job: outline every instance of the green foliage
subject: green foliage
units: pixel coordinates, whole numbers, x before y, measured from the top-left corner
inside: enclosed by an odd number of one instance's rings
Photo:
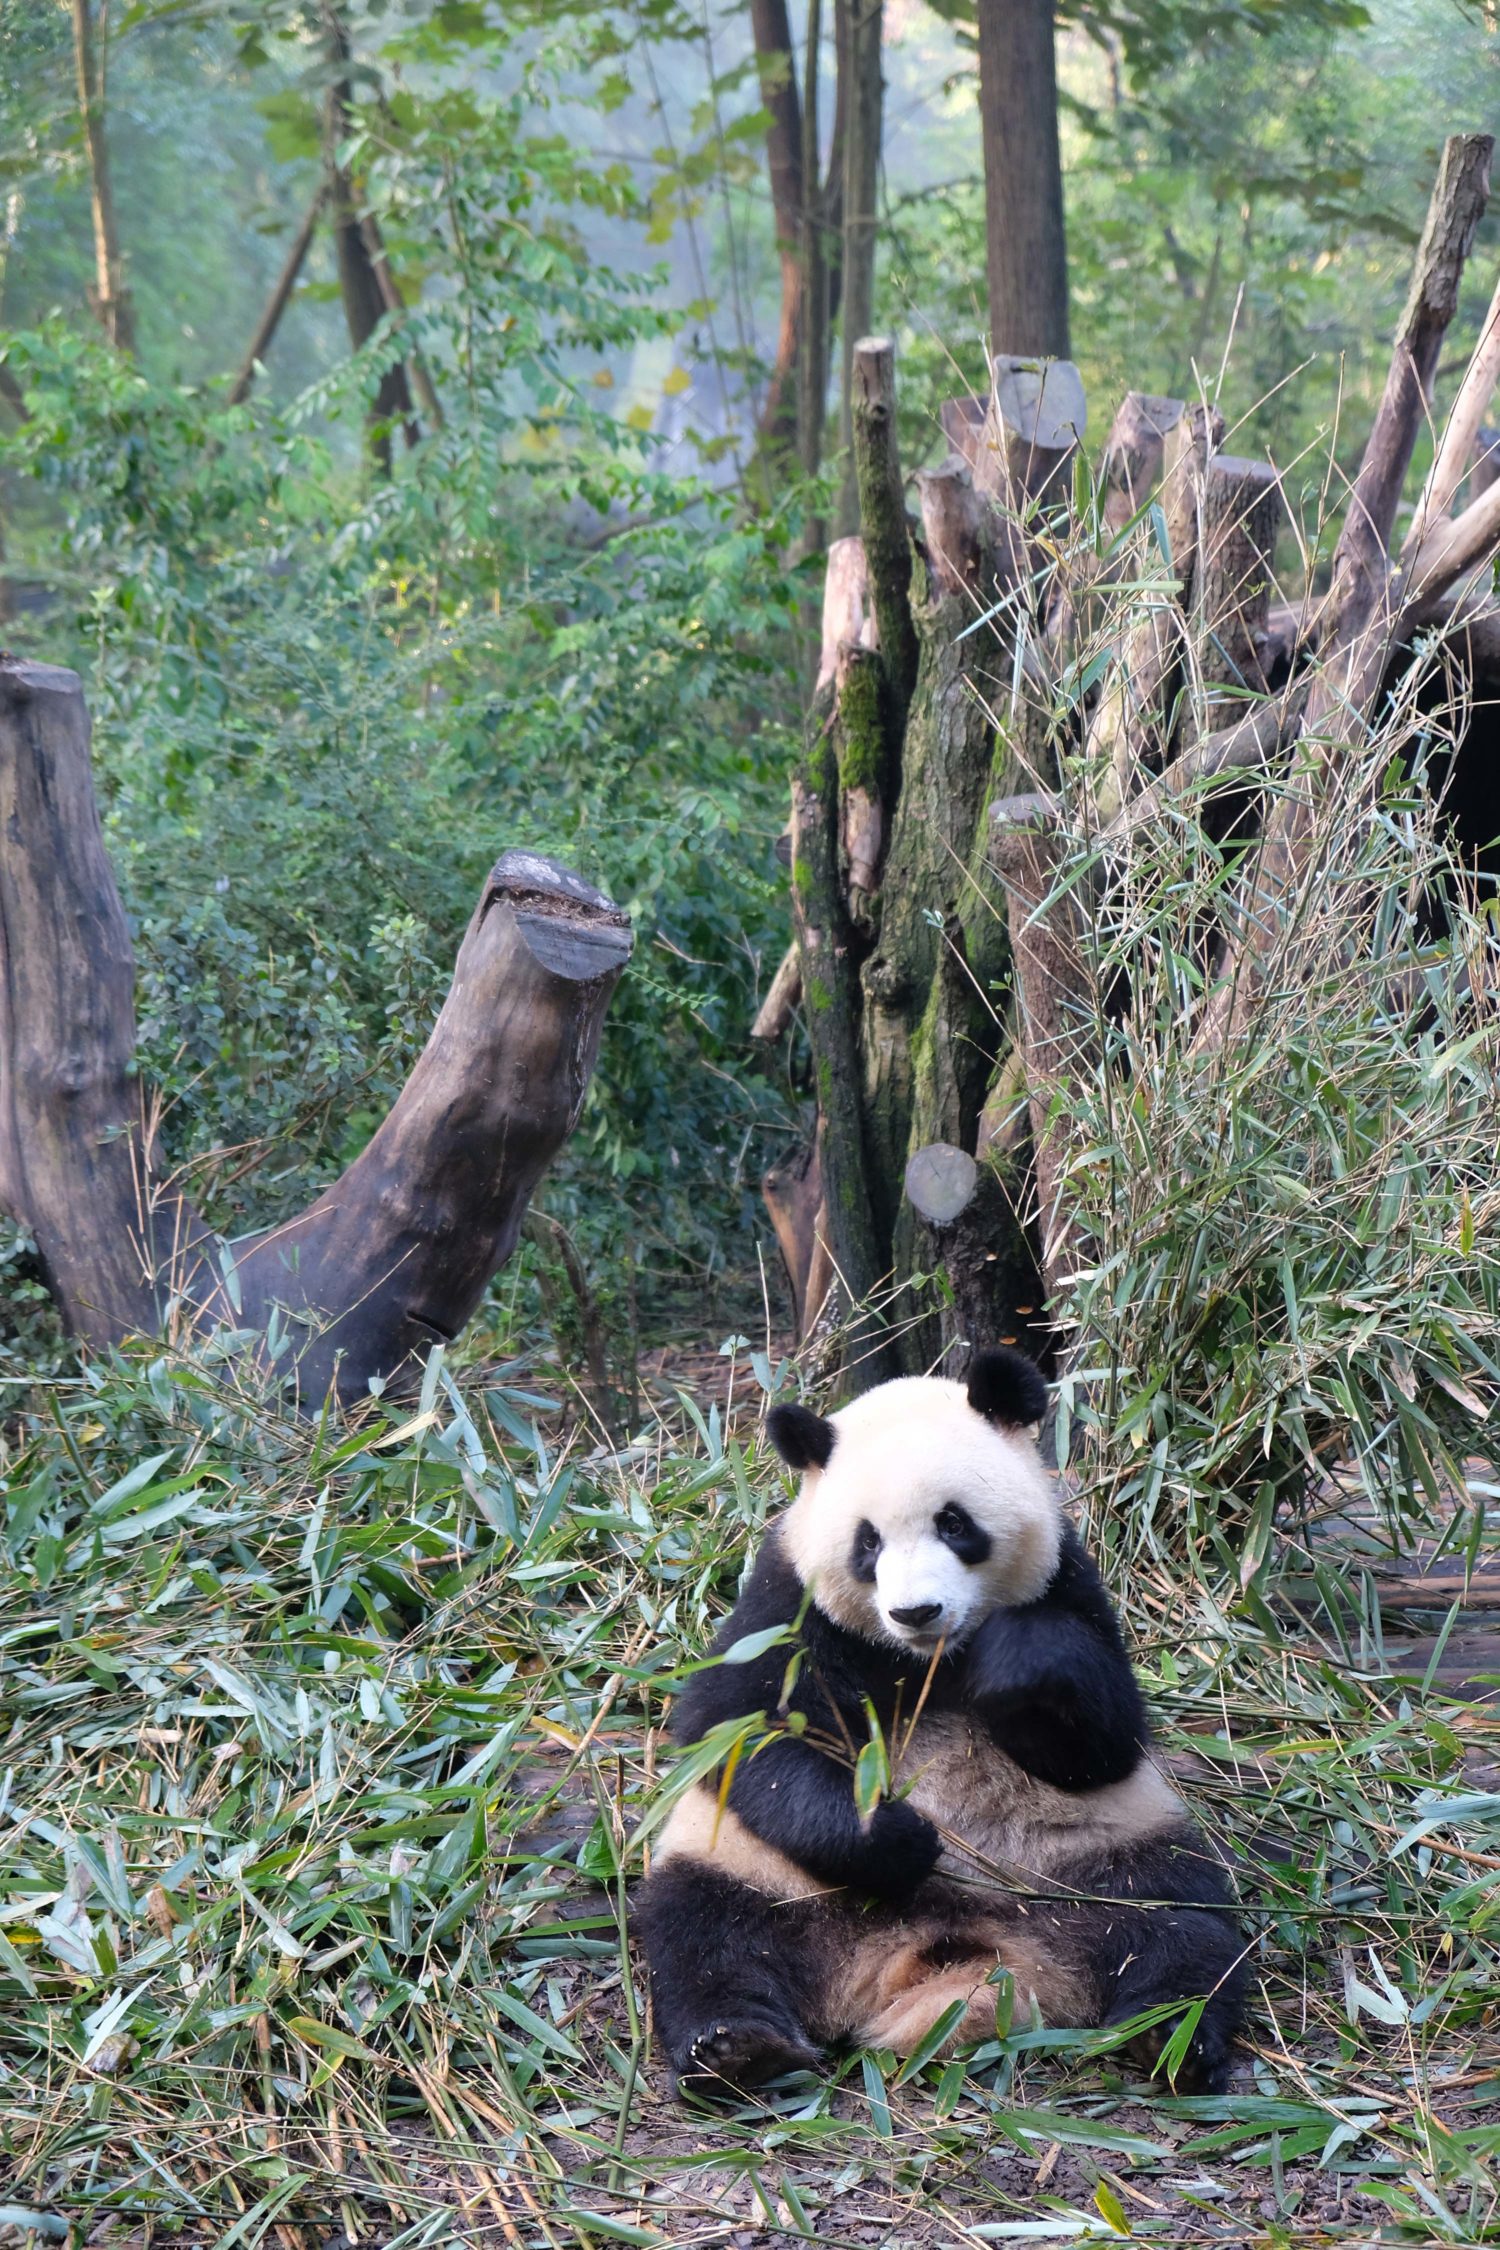
[[[1232,451],[1255,454],[1268,445],[1285,468],[1311,447],[1321,469],[1332,441],[1342,462],[1358,455],[1385,372],[1385,346],[1399,312],[1443,134],[1484,125],[1473,95],[1493,64],[1493,32],[1482,11],[1439,0],[1397,0],[1378,11],[1311,4],[1199,8],[1168,0],[1158,9],[1123,11],[1100,44],[1063,46],[1063,129],[1073,348],[1085,378],[1093,443],[1126,389],[1217,399],[1230,423]],[[937,402],[969,383],[983,391],[984,210],[978,167],[952,164],[938,181],[894,198],[886,283],[907,323],[902,339],[904,442],[913,454],[933,451]],[[1456,333],[1474,334],[1484,311],[1491,269],[1482,248],[1472,262]]]
[[[3,464],[49,527],[36,558],[59,598],[37,640],[85,671],[110,843],[136,929],[142,1068],[164,1096],[167,1153],[196,1170],[216,1221],[234,1230],[283,1216],[355,1153],[394,1095],[429,1023],[484,873],[503,847],[522,842],[568,859],[628,907],[637,931],[636,961],[613,1005],[585,1124],[549,1193],[618,1294],[637,1265],[648,1299],[689,1271],[746,1266],[757,1133],[785,1118],[779,1095],[738,1064],[765,953],[780,949],[782,914],[771,846],[782,819],[794,614],[781,521],[744,522],[723,494],[653,466],[650,447],[583,377],[608,355],[670,339],[678,324],[652,277],[595,268],[577,219],[643,213],[627,174],[545,127],[556,56],[525,57],[520,91],[482,92],[438,66],[465,26],[447,15],[396,31],[380,58],[393,86],[349,147],[407,285],[445,265],[454,275],[391,333],[287,403],[226,407],[219,386],[160,382],[59,319],[8,339],[7,361],[31,412],[3,441]],[[443,419],[387,484],[371,484],[359,463],[361,421],[390,358],[419,348],[443,403]],[[302,92],[268,97],[287,130]]]

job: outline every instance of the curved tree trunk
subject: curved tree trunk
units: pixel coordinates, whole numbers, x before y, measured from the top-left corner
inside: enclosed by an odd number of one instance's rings
[[[460,950],[450,991],[430,1039],[389,1116],[344,1176],[293,1221],[231,1245],[220,1243],[160,1163],[149,1106],[134,1075],[133,962],[126,920],[103,844],[90,776],[88,716],[75,674],[9,659],[0,663],[0,1204],[34,1235],[50,1287],[70,1328],[88,1343],[108,1346],[131,1334],[248,1329],[304,1407],[365,1396],[372,1377],[400,1384],[435,1344],[457,1335],[516,1242],[529,1197],[580,1114],[609,998],[632,948],[627,919],[610,901],[551,859],[512,850],[493,868]]]

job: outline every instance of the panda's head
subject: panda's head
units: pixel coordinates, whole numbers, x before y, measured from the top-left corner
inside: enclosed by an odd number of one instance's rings
[[[990,1610],[1027,1603],[1043,1594],[1057,1567],[1061,1529],[1059,1500],[1038,1452],[1034,1432],[1046,1409],[1046,1385],[1033,1361],[1004,1348],[977,1354],[966,1383],[930,1378],[901,1379],[879,1386],[826,1419],[800,1406],[777,1406],[768,1417],[768,1433],[784,1461],[802,1473],[801,1491],[781,1524],[782,1546],[823,1613],[866,1638],[929,1654],[939,1643],[959,1647]]]

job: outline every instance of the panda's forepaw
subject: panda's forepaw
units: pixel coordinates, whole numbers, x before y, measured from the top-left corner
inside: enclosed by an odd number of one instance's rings
[[[821,2055],[795,2025],[761,2016],[745,2016],[712,2024],[690,2042],[688,2063],[675,2074],[678,2093],[698,2099],[723,2099],[794,2071],[818,2068]]]
[[[1056,1651],[1037,1630],[1035,1622],[1003,1609],[992,1612],[982,1621],[968,1646],[965,1668],[967,1694],[977,1704],[993,1703],[1001,1707],[1038,1700],[1068,1699],[1072,1683],[1067,1672],[1056,1664]]]
[[[904,1801],[885,1801],[875,1812],[869,1828],[860,1876],[864,1888],[877,1896],[898,1900],[908,1898],[935,1869],[942,1852],[942,1841],[934,1825]]]

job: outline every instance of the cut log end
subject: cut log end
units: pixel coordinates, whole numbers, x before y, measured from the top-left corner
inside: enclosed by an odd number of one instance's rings
[[[939,410],[940,427],[950,448],[973,472],[979,452],[986,412],[985,403],[973,395],[943,401]]]
[[[563,865],[545,856],[521,850],[504,853],[491,872],[479,912],[481,922],[498,906],[508,906],[516,915],[528,949],[541,967],[565,981],[584,983],[618,972],[631,953],[630,918],[613,902]]]
[[[935,470],[918,472],[917,479],[923,538],[932,592],[938,596],[981,593],[995,566],[995,534],[1000,522],[993,507],[975,490],[969,464],[955,452]]]
[[[1165,439],[1180,421],[1185,410],[1181,399],[1127,391],[1116,414],[1104,452],[1102,468],[1104,522],[1111,531],[1119,531],[1141,507],[1160,476]]]
[[[905,1194],[920,1216],[935,1228],[951,1225],[972,1202],[978,1186],[978,1168],[975,1158],[952,1144],[937,1142],[918,1150],[908,1161],[905,1172]]]
[[[876,335],[860,339],[854,345],[852,363],[852,408],[856,415],[862,412],[888,416],[894,412],[896,395],[895,376],[895,346],[892,338]]]
[[[76,696],[83,691],[78,673],[66,668],[49,665],[0,651],[0,693],[14,706],[45,695]]]

